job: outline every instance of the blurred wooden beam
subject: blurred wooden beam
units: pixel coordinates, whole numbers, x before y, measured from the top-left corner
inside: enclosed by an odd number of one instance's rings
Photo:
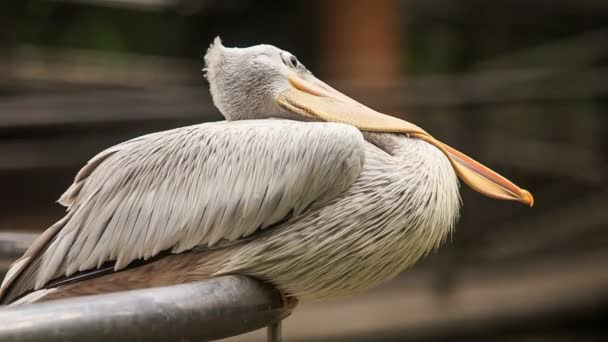
[[[120,52],[109,52],[80,49],[56,48],[45,48],[29,45],[23,45],[11,50],[3,51],[0,55],[0,71],[3,76],[0,85],[7,87],[30,87],[37,84],[39,86],[50,83],[57,83],[65,87],[74,84],[81,86],[102,86],[139,87],[148,88],[157,86],[178,85],[198,83],[204,84],[201,70],[204,63],[201,55],[200,61],[169,57]]]
[[[608,47],[604,42],[608,41],[608,30],[604,29],[600,29],[583,33],[560,39],[529,48],[507,53],[498,57],[480,61],[474,68],[481,70],[512,68],[527,66],[541,66],[545,68],[578,68],[590,65],[595,62],[599,61],[608,56]]]
[[[76,3],[87,4],[97,6],[122,8],[134,10],[165,10],[174,7],[177,1],[173,0],[50,0],[52,1],[59,2]]]
[[[538,16],[539,10],[543,13],[553,15],[561,13],[571,15],[576,12],[580,15],[597,16],[603,15],[608,9],[608,3],[602,0],[588,0],[584,1],[574,0],[537,0],[533,1],[525,0],[502,0],[495,4],[505,11],[508,11],[507,15],[514,14],[521,16]],[[487,1],[482,0],[407,0],[408,8],[415,13],[430,14],[436,16],[453,17],[469,10],[482,7],[487,5]]]
[[[555,70],[531,69],[527,70],[517,69],[466,74],[420,77],[397,82],[390,86],[355,85],[345,82],[336,82],[338,87],[373,107],[386,106],[402,111],[406,108],[470,105],[486,105],[529,102],[544,100],[559,101],[573,101],[595,99],[608,93],[608,84],[602,80],[608,79],[608,68],[597,67],[571,72],[559,72]],[[143,120],[153,119],[198,118],[202,121],[220,118],[202,81],[196,86],[163,84],[148,88],[127,88],[107,90],[94,89],[85,91],[50,94],[32,94],[3,98],[0,102],[0,113],[11,113],[0,117],[0,128],[72,124],[79,123]]]
[[[377,87],[369,85],[352,84],[348,82],[335,82],[337,88],[369,105],[380,105],[398,109],[420,107],[448,107],[466,105],[501,105],[511,103],[520,103],[546,101],[555,101],[559,102],[593,100],[608,93],[608,84],[603,81],[608,75],[608,68],[598,67],[590,67],[573,71],[566,71],[555,69],[532,68],[526,69],[510,69],[491,71],[479,71],[470,73],[415,77],[400,80],[391,86]]]
[[[403,15],[400,1],[394,0],[380,0],[376,1],[358,0],[329,0],[317,2],[318,11],[320,16],[320,57],[323,76],[333,79],[346,80],[363,84],[370,84],[383,85],[395,80],[399,76],[402,64],[401,58],[403,54],[401,49],[403,25]]]
[[[480,160],[496,165],[507,165],[514,168],[540,174],[568,178],[590,184],[600,184],[604,182],[608,173],[608,165],[606,165],[605,156],[600,152],[601,148],[584,148],[577,145],[545,141],[537,139],[508,136],[496,131],[489,131],[480,138],[483,142]]]
[[[0,112],[12,114],[0,116],[0,128],[9,128],[74,124],[82,124],[155,120],[197,119],[201,122],[221,119],[220,113],[213,105],[208,90],[202,86],[169,86],[144,89],[93,90],[76,93],[43,94],[4,98],[0,103]]]
[[[564,193],[563,188],[552,187],[557,191],[547,191],[535,193],[535,195],[553,195],[562,197],[562,205],[554,208],[548,208],[531,217],[496,225],[493,229],[492,234],[487,234],[475,241],[477,248],[469,251],[473,260],[488,262],[521,258],[537,253],[540,254],[549,250],[556,252],[560,250],[560,246],[567,246],[561,250],[564,255],[571,253],[575,246],[568,248],[578,237],[590,245],[594,242],[595,238],[601,239],[605,234],[601,233],[608,224],[608,212],[605,207],[608,202],[608,191],[602,189],[583,198],[568,198],[568,193]],[[543,196],[536,196],[538,202],[543,202]]]

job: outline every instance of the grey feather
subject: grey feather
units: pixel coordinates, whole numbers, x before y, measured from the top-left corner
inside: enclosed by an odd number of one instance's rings
[[[39,289],[54,278],[97,267],[107,260],[116,260],[115,270],[122,269],[135,259],[149,258],[164,250],[179,253],[201,245],[212,246],[223,240],[234,241],[278,222],[290,212],[300,213],[312,203],[324,203],[347,189],[357,179],[364,162],[364,139],[358,130],[348,125],[329,123],[306,123],[283,120],[263,120],[203,124],[147,135],[110,148],[92,159],[77,176],[75,182],[61,198],[61,202],[68,206],[69,218],[38,253],[28,257],[41,259],[32,279],[36,283],[19,287]]]

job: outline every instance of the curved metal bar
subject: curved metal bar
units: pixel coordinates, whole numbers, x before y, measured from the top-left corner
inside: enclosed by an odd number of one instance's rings
[[[284,307],[279,293],[270,286],[248,277],[240,276],[226,276],[206,281],[181,285],[67,299],[28,305],[0,308],[0,341],[49,341],[195,341],[219,339],[259,329],[279,321],[289,315],[291,308]]]

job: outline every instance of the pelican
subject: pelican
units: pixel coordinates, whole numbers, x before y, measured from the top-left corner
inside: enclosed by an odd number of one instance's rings
[[[317,300],[356,294],[391,279],[439,246],[452,231],[460,211],[459,178],[476,191],[493,198],[518,201],[532,206],[532,195],[500,175],[439,140],[412,123],[374,111],[317,79],[293,54],[268,44],[242,48],[227,48],[217,37],[207,50],[204,69],[214,104],[227,120],[201,124],[145,135],[106,149],[90,160],[77,174],[74,181],[58,202],[68,208],[64,217],[47,229],[9,270],[0,289],[0,303],[19,304],[76,296],[178,284],[232,274],[251,276],[273,284],[287,300]]]

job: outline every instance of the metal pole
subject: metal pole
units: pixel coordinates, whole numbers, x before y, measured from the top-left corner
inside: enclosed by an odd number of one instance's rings
[[[279,293],[271,287],[251,278],[242,276],[226,276],[206,281],[168,287],[129,291],[112,294],[82,297],[47,302],[36,304],[0,308],[0,341],[28,341],[32,342],[77,341],[204,341],[228,337],[259,329],[277,322],[289,315],[289,308],[283,306]]]
[[[277,321],[267,327],[267,342],[282,342],[282,321]]]

